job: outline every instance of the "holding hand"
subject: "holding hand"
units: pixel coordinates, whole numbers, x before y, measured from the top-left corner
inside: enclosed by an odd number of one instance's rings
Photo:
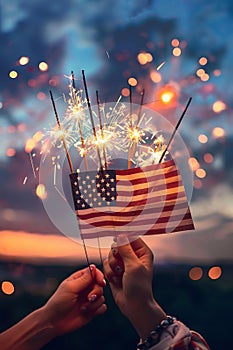
[[[156,325],[160,323],[166,316],[165,312],[160,307],[154,299],[152,289],[153,265],[153,254],[147,245],[139,238],[129,244],[129,242],[126,236],[119,236],[117,239],[117,245],[114,244],[109,254],[108,260],[104,261],[104,270],[111,287],[112,293],[116,303],[122,312],[131,322],[142,339],[144,339]]]
[[[57,335],[69,332],[81,327],[98,315],[103,314],[106,310],[106,306],[104,303],[103,289],[106,283],[103,276],[102,272],[95,267],[95,265],[90,265],[90,268],[88,267],[82,270],[76,272],[62,282],[56,291],[43,308],[45,315],[47,315],[48,322],[53,326]]]

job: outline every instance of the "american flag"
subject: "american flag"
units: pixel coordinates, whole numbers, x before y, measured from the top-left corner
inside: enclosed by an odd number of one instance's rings
[[[167,233],[194,229],[194,227],[185,192],[181,177],[173,159],[163,163],[150,165],[142,168],[137,168],[122,170],[104,170],[74,173],[70,175],[75,209],[79,222],[80,232],[83,239],[109,236],[115,236],[121,233],[125,233],[129,235],[147,235]]]

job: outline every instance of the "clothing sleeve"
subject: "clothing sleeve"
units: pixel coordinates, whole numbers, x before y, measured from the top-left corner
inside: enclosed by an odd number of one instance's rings
[[[201,335],[195,332],[190,330],[182,323],[176,320],[174,323],[165,329],[161,335],[159,342],[148,350],[210,350],[209,346]]]

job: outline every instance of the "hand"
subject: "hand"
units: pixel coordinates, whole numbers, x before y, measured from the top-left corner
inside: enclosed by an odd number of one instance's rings
[[[154,299],[152,289],[153,265],[153,254],[146,244],[139,238],[129,244],[129,242],[126,236],[119,236],[117,239],[117,246],[114,244],[109,254],[108,260],[104,260],[104,267],[105,273],[110,285],[114,299],[116,303],[122,312],[132,323],[140,337],[144,339],[155,326],[159,324],[162,319],[166,317],[165,313],[160,307]]]
[[[55,331],[56,335],[60,335],[72,331],[79,328],[87,323],[96,316],[106,312],[106,306],[104,303],[103,288],[106,284],[102,272],[95,267],[95,265],[90,265],[90,268],[88,267],[73,274],[68,278],[62,282],[56,291],[42,309],[48,321]]]

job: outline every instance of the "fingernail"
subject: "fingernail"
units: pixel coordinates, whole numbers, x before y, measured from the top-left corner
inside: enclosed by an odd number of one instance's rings
[[[118,264],[115,268],[115,272],[118,274],[122,273],[123,271],[123,270]]]
[[[107,283],[105,279],[103,279],[103,284],[106,286]]]
[[[93,302],[97,299],[97,295],[96,294],[92,294],[94,295],[91,295],[88,299],[89,302]]]
[[[97,267],[93,264],[90,265],[90,270],[92,271]]]
[[[125,245],[129,243],[128,237],[125,235],[119,235],[117,238],[117,244],[120,245]]]
[[[115,257],[118,253],[118,249],[114,247],[112,249],[112,253]]]

